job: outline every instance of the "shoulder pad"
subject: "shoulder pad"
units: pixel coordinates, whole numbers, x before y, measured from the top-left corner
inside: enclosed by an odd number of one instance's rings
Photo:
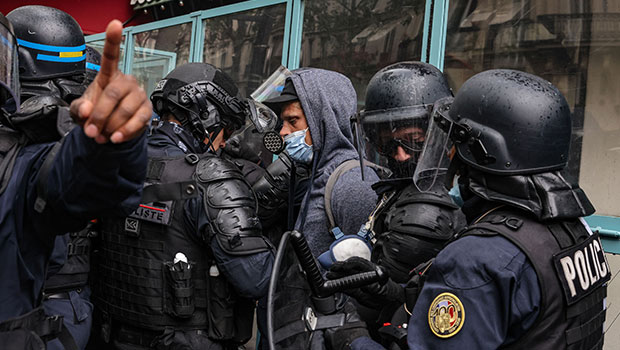
[[[262,229],[257,214],[257,202],[249,184],[244,178],[240,170],[231,162],[213,157],[200,160],[196,170],[196,175],[203,189],[203,197],[204,209],[209,220],[210,235],[209,242],[214,234],[221,247],[227,254],[236,255],[246,255],[268,250],[270,246],[262,234]]]
[[[403,189],[394,205],[397,206],[412,203],[428,203],[447,207],[453,209],[459,209],[459,206],[455,204],[451,198],[447,189],[443,186],[438,186],[431,191],[427,192],[421,192],[412,184]]]
[[[243,174],[235,164],[227,160],[215,156],[203,158],[199,161],[196,167],[196,172],[197,180],[201,182],[206,183],[220,180],[233,179],[237,179],[244,180]]]
[[[59,132],[57,126],[58,113],[61,108],[67,106],[67,103],[58,97],[45,95],[41,96],[34,96],[22,103],[20,113],[15,114],[9,118],[11,123],[14,128],[22,132],[34,143],[42,143],[58,141],[64,135]]]
[[[421,193],[416,190],[412,192],[403,191],[388,211],[386,221],[389,231],[397,232],[408,235],[441,240],[447,240],[453,237],[461,228],[465,226],[465,218],[458,206],[453,204],[447,192],[443,195],[425,193]]]

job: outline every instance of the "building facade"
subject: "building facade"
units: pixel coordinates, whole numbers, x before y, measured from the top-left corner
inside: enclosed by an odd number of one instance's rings
[[[291,69],[304,66],[325,68],[341,72],[352,80],[358,94],[358,104],[362,109],[366,85],[373,74],[385,65],[404,60],[420,60],[432,63],[444,71],[455,92],[466,79],[481,71],[496,68],[518,69],[541,76],[556,85],[567,98],[572,112],[574,133],[566,177],[579,182],[598,209],[595,215],[586,220],[608,237],[605,243],[607,250],[620,252],[620,243],[615,242],[620,234],[620,196],[615,193],[620,183],[620,129],[620,65],[620,2],[604,0],[335,0],[251,0],[126,28],[124,49],[134,54],[124,56],[122,70],[136,75],[147,91],[151,92],[156,82],[176,66],[188,62],[209,62],[232,75],[246,97],[273,71],[281,64]],[[103,33],[86,37],[90,44],[101,48]]]

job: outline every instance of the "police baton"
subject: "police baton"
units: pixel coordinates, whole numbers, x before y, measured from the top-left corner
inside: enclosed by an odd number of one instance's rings
[[[357,288],[377,282],[384,284],[388,281],[388,276],[378,265],[374,271],[356,274],[333,280],[325,280],[322,275],[317,262],[312,254],[305,236],[297,230],[285,232],[282,236],[275,259],[269,286],[267,308],[267,334],[269,349],[275,350],[274,333],[274,295],[281,264],[289,238],[311,290],[312,294],[311,298],[315,309],[319,314],[326,315],[334,314],[338,311],[335,298],[332,296],[339,292],[343,292],[349,289]],[[316,319],[313,314],[311,318]]]

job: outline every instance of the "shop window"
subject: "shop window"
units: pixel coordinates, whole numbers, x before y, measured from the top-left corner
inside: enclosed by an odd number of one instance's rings
[[[573,119],[573,137],[568,169],[564,172],[572,181],[578,181],[593,202],[599,215],[620,216],[620,196],[616,193],[620,182],[616,173],[620,167],[620,81],[620,66],[617,59],[620,55],[620,3],[602,0],[565,1],[561,0],[451,0],[449,11],[444,70],[453,88],[458,89],[466,79],[481,71],[496,68],[517,69],[535,74],[548,80],[558,87],[565,96],[571,108]]]
[[[123,71],[124,59],[124,55],[125,49],[124,45],[125,39],[125,35],[123,35],[121,41],[120,53],[119,60],[119,67],[118,65],[119,70]],[[91,47],[98,51],[98,52],[102,54],[103,52],[104,40],[97,40],[95,41],[87,42],[86,44]]]
[[[134,47],[132,69],[131,73],[136,76],[139,83],[146,91],[149,96],[158,81],[177,66],[187,63],[189,59],[192,30],[192,23],[184,23],[177,25],[171,26],[138,33],[133,35],[134,43]]]
[[[204,35],[203,62],[210,63],[228,73],[237,84],[243,96],[249,96],[263,81],[267,77],[281,65],[282,61],[283,42],[286,10],[286,3],[206,19],[203,21]]]
[[[338,71],[351,79],[358,95],[358,104],[363,107],[366,86],[373,75],[382,68],[395,62],[409,60],[420,60],[421,54],[425,4],[425,0],[373,0],[367,1],[353,0],[349,1],[333,0],[313,0],[305,2],[301,62],[301,67],[318,67]]]

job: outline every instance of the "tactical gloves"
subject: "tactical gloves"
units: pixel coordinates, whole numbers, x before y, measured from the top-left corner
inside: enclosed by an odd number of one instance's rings
[[[345,293],[356,299],[356,301],[365,306],[376,309],[380,309],[389,304],[399,303],[404,303],[405,299],[405,291],[403,287],[390,279],[384,285],[378,282],[359,288],[348,290]],[[327,278],[331,279],[335,279],[359,273],[375,271],[375,264],[365,259],[358,257],[352,257],[343,262],[335,262],[327,274]]]

